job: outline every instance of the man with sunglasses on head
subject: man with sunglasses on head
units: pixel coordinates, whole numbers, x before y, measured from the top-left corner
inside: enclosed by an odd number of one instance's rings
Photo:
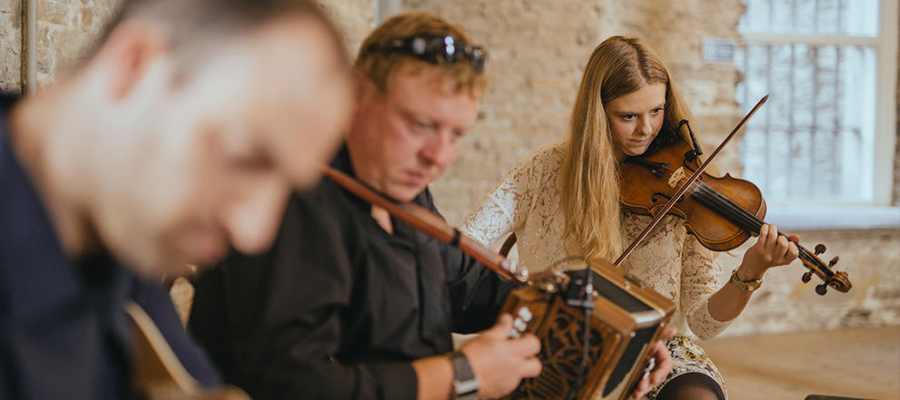
[[[224,373],[227,380],[244,388],[256,399],[409,399],[496,398],[510,393],[522,379],[540,374],[539,341],[532,335],[509,340],[513,318],[497,315],[512,285],[458,250],[427,236],[326,179],[315,190],[292,198],[275,247],[262,257],[233,256],[219,269],[199,277],[190,328]],[[344,146],[331,166],[400,202],[412,202],[437,213],[427,185],[441,176],[453,160],[463,137],[473,124],[487,82],[482,73],[485,51],[472,43],[460,29],[432,14],[412,13],[394,17],[379,27],[364,41],[355,64],[357,77],[356,105]],[[451,332],[471,333],[487,329],[454,352]]]

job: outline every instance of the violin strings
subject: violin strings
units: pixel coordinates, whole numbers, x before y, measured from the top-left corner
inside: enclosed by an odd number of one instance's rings
[[[710,194],[718,201],[718,205],[728,209],[738,218],[748,225],[752,222],[753,229],[759,230],[764,222],[759,219],[754,215],[750,213],[744,208],[737,205],[730,199],[718,192],[708,185],[703,185],[699,187],[706,193]],[[802,258],[813,263],[814,259],[811,258],[807,250],[802,246],[798,245],[798,249]]]
[[[734,221],[747,227],[748,226],[758,231],[764,222],[754,215],[705,183],[700,182],[692,193],[701,203],[707,203],[706,205],[712,208],[716,207],[720,208],[725,216],[730,218]],[[798,244],[799,255],[802,259],[815,264],[817,260],[813,258],[805,248]]]
[[[703,199],[707,201],[706,205],[712,208],[717,206],[724,213],[726,217],[739,224],[743,224],[745,228],[748,226],[758,233],[762,225],[766,223],[748,211],[700,180],[695,180],[688,190],[692,196],[697,196],[698,200]],[[808,250],[798,244],[797,245],[800,258],[812,264],[818,265],[822,262],[811,255]],[[675,171],[666,164],[660,167],[663,172],[670,172]],[[830,277],[832,275],[831,271],[826,268],[818,269]],[[686,176],[679,181],[688,179]]]

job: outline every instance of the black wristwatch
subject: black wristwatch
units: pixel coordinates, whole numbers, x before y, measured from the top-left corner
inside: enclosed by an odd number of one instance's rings
[[[477,392],[480,386],[480,382],[474,374],[465,355],[458,350],[447,355],[450,359],[454,369],[454,378],[453,383],[454,395],[453,399],[464,400],[478,400]]]

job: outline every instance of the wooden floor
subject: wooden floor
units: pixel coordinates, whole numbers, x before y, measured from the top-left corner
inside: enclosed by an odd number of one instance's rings
[[[900,327],[853,329],[830,331],[720,338],[701,343],[723,374],[731,400],[802,400],[811,394],[867,399],[900,400]]]

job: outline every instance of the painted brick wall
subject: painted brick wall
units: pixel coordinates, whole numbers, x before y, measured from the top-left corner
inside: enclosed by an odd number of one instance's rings
[[[460,1],[408,0],[403,2],[404,9],[435,12],[464,27],[474,40],[485,45],[490,55],[486,71],[493,77],[493,85],[482,103],[477,124],[465,141],[456,163],[434,187],[435,195],[447,220],[455,223],[520,159],[542,145],[565,139],[571,108],[586,60],[594,47],[607,37],[618,34],[641,36],[665,59],[695,116],[692,126],[701,136],[706,148],[712,148],[739,118],[734,95],[737,70],[729,65],[703,63],[699,46],[703,37],[735,38],[737,22],[744,9],[739,0],[713,2],[682,0],[677,8],[666,1],[650,0],[619,2],[603,0],[575,1],[536,0],[525,2],[514,0],[474,0]],[[732,147],[722,155],[720,163],[738,169],[736,147]]]
[[[542,145],[564,139],[573,100],[585,62],[591,50],[606,37],[617,34],[642,36],[667,62],[695,116],[694,126],[706,149],[712,149],[739,119],[733,93],[739,76],[732,66],[702,62],[700,51],[702,37],[736,38],[736,24],[743,9],[740,0],[634,0],[630,2],[606,0],[403,0],[403,10],[433,11],[463,26],[477,42],[486,45],[490,53],[487,70],[494,82],[482,105],[476,126],[466,139],[455,166],[433,187],[438,203],[448,220],[454,224],[521,158]],[[849,272],[855,286],[850,294],[830,293],[823,298],[814,294],[811,286],[798,283],[803,269],[797,264],[772,271],[743,316],[726,333],[731,335],[752,333],[900,324],[900,276],[896,270],[900,254],[900,230],[876,230],[868,231],[802,232],[805,244],[826,243],[829,247],[828,256],[841,255],[841,267]],[[38,1],[38,83],[44,85],[63,74],[66,67],[77,62],[103,24],[110,17],[118,0],[79,0],[52,2]],[[21,89],[21,0],[0,0],[0,91]],[[364,36],[372,29],[378,0],[321,0],[345,34],[352,55]],[[736,143],[720,156],[720,170],[739,172]],[[900,139],[895,164],[894,203],[900,205]],[[740,258],[724,255],[728,272],[738,264]],[[747,245],[732,252],[739,257]]]
[[[407,0],[403,4],[406,10],[433,11],[465,27],[474,40],[484,44],[491,53],[487,69],[494,83],[483,102],[477,124],[464,143],[455,165],[433,187],[438,204],[450,223],[456,223],[518,160],[542,145],[565,139],[570,110],[586,59],[593,48],[605,38],[616,33],[643,37],[667,63],[694,115],[692,125],[709,153],[740,119],[734,91],[740,76],[733,66],[703,62],[700,47],[704,37],[735,39],[737,22],[744,9],[740,1],[679,0],[677,7],[664,0],[639,0],[628,2],[597,0],[562,2],[550,0],[469,0],[465,1]],[[814,293],[813,286],[800,284],[800,276],[805,270],[799,262],[770,272],[762,289],[753,298],[745,313],[724,333],[728,335],[900,324],[900,274],[896,273],[900,255],[900,229],[799,232],[808,248],[820,242],[830,247],[826,261],[835,255],[841,255],[840,269],[848,271],[854,286],[849,294],[832,292],[822,298]],[[718,157],[719,169],[739,176],[738,137]],[[722,256],[728,273],[738,265],[749,243]],[[900,191],[900,176],[896,175],[895,192]]]

